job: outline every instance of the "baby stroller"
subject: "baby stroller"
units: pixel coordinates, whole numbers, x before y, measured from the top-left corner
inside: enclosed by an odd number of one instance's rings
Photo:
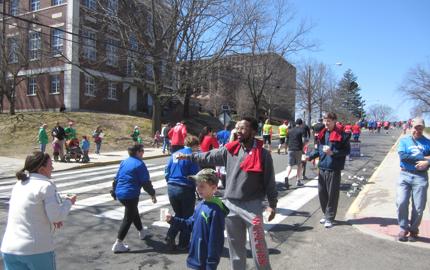
[[[75,138],[67,141],[66,142],[66,149],[65,160],[68,162],[73,159],[77,162],[80,162],[83,155],[83,153],[79,145],[79,140]]]

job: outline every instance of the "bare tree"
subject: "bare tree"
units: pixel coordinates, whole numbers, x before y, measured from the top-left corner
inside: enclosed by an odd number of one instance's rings
[[[329,70],[325,64],[314,61],[308,61],[308,63],[305,63],[300,69],[297,76],[297,105],[300,110],[304,110],[307,114],[307,118],[306,123],[310,126],[312,121],[312,117],[315,113],[313,112],[318,109],[320,119],[322,116],[322,112],[325,106],[326,101],[328,96],[328,92],[330,88],[330,84],[331,80],[329,74]]]
[[[428,61],[426,65],[422,64],[417,65],[409,71],[406,77],[403,82],[399,88],[400,92],[405,95],[406,98],[415,103],[415,105],[421,113],[430,113],[430,61]]]
[[[311,28],[303,22],[294,30],[289,29],[290,25],[294,18],[293,14],[286,0],[269,1],[261,0],[248,1],[249,8],[257,12],[257,14],[246,31],[247,45],[243,48],[244,52],[249,54],[246,73],[247,73],[246,85],[255,107],[255,115],[258,119],[260,109],[264,95],[263,94],[272,83],[270,81],[277,66],[276,64],[279,58],[283,58],[289,54],[314,47],[315,46],[306,41],[305,37],[309,32]]]
[[[371,106],[370,106],[367,111],[367,116],[371,118],[372,119],[382,121],[391,121],[395,120],[394,111],[391,107],[386,105],[380,104],[376,104]]]

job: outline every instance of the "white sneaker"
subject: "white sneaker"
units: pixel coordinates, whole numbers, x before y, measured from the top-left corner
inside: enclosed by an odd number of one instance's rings
[[[113,244],[112,249],[112,251],[115,253],[121,253],[128,252],[130,250],[128,246],[127,244],[126,246],[126,244],[122,242],[117,241]]]
[[[139,237],[142,241],[143,240],[149,236],[149,234],[148,234],[146,229],[143,229],[137,233],[139,233]]]
[[[333,223],[331,221],[327,220],[326,220],[324,224],[324,227],[327,228],[332,228],[333,227]]]
[[[326,221],[326,219],[325,218],[321,218],[319,222],[320,224],[324,224]]]

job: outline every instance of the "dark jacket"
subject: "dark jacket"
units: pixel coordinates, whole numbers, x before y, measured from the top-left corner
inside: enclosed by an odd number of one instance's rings
[[[287,139],[288,151],[302,151],[303,147],[303,139],[305,131],[304,130],[302,127],[297,126],[288,131]]]
[[[349,136],[345,132],[341,132],[341,141],[329,142],[330,131],[326,131],[323,137],[318,139],[318,148],[313,151],[310,155],[311,160],[319,157],[320,159],[318,166],[320,169],[329,170],[344,170],[345,158],[350,152],[350,145]],[[324,153],[323,148],[324,145],[329,145],[333,153],[334,154],[330,156]]]
[[[59,140],[64,140],[66,135],[64,128],[60,126],[57,126],[53,128],[52,132],[52,136],[56,137]]]
[[[187,219],[173,217],[171,221],[172,226],[184,230],[188,230],[192,232],[189,253],[187,260],[187,267],[194,269],[208,269],[212,270],[216,269],[219,263],[224,244],[224,236],[225,218],[229,211],[219,198],[214,197],[210,200],[200,202],[195,209],[194,214]]]

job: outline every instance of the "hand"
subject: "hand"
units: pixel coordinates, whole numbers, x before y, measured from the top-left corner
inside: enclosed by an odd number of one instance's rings
[[[427,160],[420,160],[422,161],[418,161],[415,166],[416,168],[416,169],[420,170],[424,170],[427,169],[427,168],[429,165]]]
[[[268,221],[270,221],[274,219],[276,213],[276,209],[269,207],[267,207],[265,211],[269,213],[270,213],[268,219]]]
[[[77,195],[69,195],[65,198],[68,199],[71,201],[72,205],[74,205],[76,201],[77,197]]]
[[[172,215],[170,214],[166,214],[165,220],[168,224],[172,219]]]
[[[153,203],[153,204],[157,203],[157,200],[155,195],[153,195],[152,197],[151,195],[151,199]]]
[[[62,221],[58,222],[54,222],[53,224],[55,229],[59,229],[64,225]]]
[[[330,155],[329,156],[333,155],[333,151],[330,149],[328,149],[324,151],[326,155]]]

